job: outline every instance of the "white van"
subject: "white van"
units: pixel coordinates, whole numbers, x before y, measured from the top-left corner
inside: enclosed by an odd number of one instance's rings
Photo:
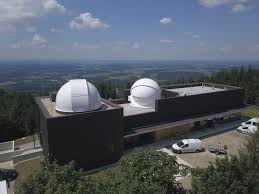
[[[247,121],[248,122],[243,122],[240,127],[237,128],[237,131],[241,133],[249,134],[253,134],[257,131],[257,127],[259,123],[259,118],[253,118]]]
[[[204,148],[203,148],[201,140],[197,139],[185,139],[183,140],[182,140],[172,145],[172,150],[174,153],[178,153],[178,154],[182,153],[191,152],[200,152],[204,150]]]
[[[257,126],[252,125],[249,125],[245,126],[241,126],[237,128],[237,131],[241,133],[248,134],[254,134],[257,130]]]
[[[259,124],[259,118],[253,118],[247,121],[242,123],[241,126],[244,127],[249,126],[247,125],[251,126],[249,125],[256,126]]]

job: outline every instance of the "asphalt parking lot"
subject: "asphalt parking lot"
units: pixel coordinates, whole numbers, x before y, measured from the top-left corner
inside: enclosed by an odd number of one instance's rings
[[[217,155],[214,153],[210,153],[208,150],[208,145],[211,144],[218,144],[227,145],[228,149],[227,148],[227,156],[230,157],[234,155],[238,155],[239,150],[242,148],[248,136],[244,134],[241,134],[234,129],[229,131],[223,132],[219,134],[215,134],[205,138],[201,139],[202,143],[206,150],[204,152],[196,153],[190,153],[176,154],[172,153],[170,146],[166,148],[166,153],[170,152],[171,154],[169,155],[174,155],[177,157],[177,161],[183,164],[188,165],[191,167],[199,167],[203,168],[207,167],[210,163],[215,161],[218,158],[224,158],[226,155]],[[183,187],[187,189],[191,189],[191,175],[186,177],[181,178],[183,179],[179,179],[179,182],[182,183]]]
[[[239,133],[235,130],[231,130],[220,134],[215,135],[202,139],[202,143],[206,150],[206,151],[198,153],[192,153],[176,154],[177,156],[193,167],[207,167],[210,163],[214,161],[218,158],[223,158],[226,156],[224,155],[217,155],[214,153],[210,153],[208,150],[208,145],[211,144],[218,144],[227,145],[228,149],[227,150],[227,155],[230,157],[234,155],[237,155],[239,150],[241,149],[244,144],[247,135],[246,135]]]

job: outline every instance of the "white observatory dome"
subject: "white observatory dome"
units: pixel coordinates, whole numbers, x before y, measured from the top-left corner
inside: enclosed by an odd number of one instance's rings
[[[70,113],[79,112],[85,112],[99,109],[102,106],[100,96],[98,91],[96,87],[92,84],[84,79],[74,79],[76,80],[71,80],[62,86],[59,90],[56,97],[56,106],[55,108],[57,111]]]
[[[145,108],[154,108],[155,106],[155,100],[161,98],[161,90],[158,84],[153,80],[147,78],[143,78],[135,82],[132,86],[130,91],[131,95],[128,98],[128,99],[131,103],[129,104],[134,107]]]

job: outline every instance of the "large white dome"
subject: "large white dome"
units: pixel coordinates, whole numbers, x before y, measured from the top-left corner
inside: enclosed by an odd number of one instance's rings
[[[77,112],[85,112],[99,109],[102,106],[100,96],[98,91],[96,87],[92,84],[84,79],[74,79],[76,80],[71,80],[62,86],[59,90],[56,97],[56,106],[55,108],[57,111],[70,113]]]
[[[161,98],[161,90],[158,84],[153,80],[147,78],[143,78],[135,82],[132,86],[130,92],[131,94],[128,99],[131,103],[129,104],[134,107],[145,108],[154,108],[155,106],[155,100]]]

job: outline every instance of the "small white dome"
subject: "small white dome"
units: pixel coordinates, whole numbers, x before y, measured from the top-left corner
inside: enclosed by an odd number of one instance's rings
[[[132,94],[128,97],[128,99],[131,103],[129,104],[134,107],[145,108],[154,108],[155,106],[155,100],[161,98],[161,90],[158,84],[153,80],[146,78],[144,78],[137,81],[132,85],[130,93]]]
[[[62,86],[59,90],[56,97],[56,105],[55,109],[58,111],[63,112],[73,113],[74,112],[85,112],[99,109],[102,106],[100,96],[98,91],[96,87],[89,82],[88,82],[84,79],[79,79],[75,80],[71,80]]]

